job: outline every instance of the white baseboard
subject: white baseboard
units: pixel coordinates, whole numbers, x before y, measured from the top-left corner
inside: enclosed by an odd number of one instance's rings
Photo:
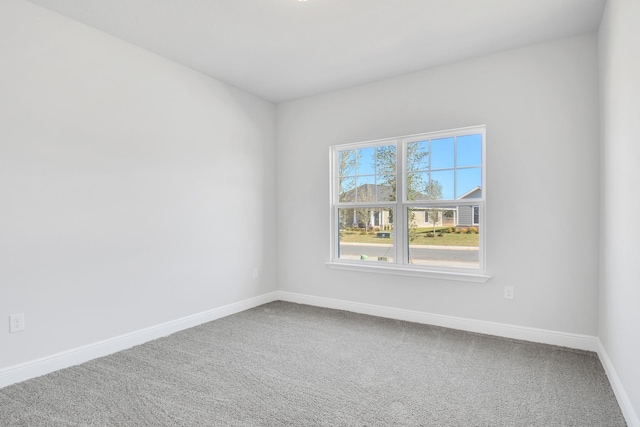
[[[295,293],[279,291],[262,295],[130,333],[10,367],[0,370],[0,388],[127,349],[164,336],[274,301],[279,300],[353,312],[485,334],[596,352],[599,356],[625,418],[629,427],[640,427],[640,421],[600,340],[593,336],[565,333],[553,331],[422,312]]]
[[[249,309],[276,300],[277,296],[276,291],[255,297],[171,321],[158,325],[62,352],[0,370],[0,388],[43,375],[71,366],[127,349],[164,336]]]
[[[640,418],[633,407],[630,399],[626,392],[606,351],[600,339],[598,339],[598,349],[597,351],[600,359],[613,390],[619,405],[627,423],[628,427],[640,427]]]
[[[629,427],[640,427],[640,422],[601,343],[597,337],[552,331],[422,312],[301,294],[282,291],[276,291],[137,331],[6,368],[0,370],[0,388],[36,377],[133,347],[164,336],[274,301],[278,300],[342,310],[394,319],[439,326],[485,334],[598,352]]]
[[[328,298],[281,291],[276,291],[277,299],[297,303],[342,310],[388,318],[445,327],[472,332],[553,345],[596,352],[598,350],[597,337],[585,335],[567,333],[512,325],[422,312],[369,304]]]

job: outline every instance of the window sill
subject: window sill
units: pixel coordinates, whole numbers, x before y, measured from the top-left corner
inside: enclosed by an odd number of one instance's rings
[[[399,275],[403,276],[431,278],[449,280],[469,282],[483,283],[489,280],[492,276],[481,273],[472,273],[452,271],[445,271],[429,270],[393,265],[376,265],[356,263],[334,262],[325,262],[329,268],[336,269],[384,274]]]

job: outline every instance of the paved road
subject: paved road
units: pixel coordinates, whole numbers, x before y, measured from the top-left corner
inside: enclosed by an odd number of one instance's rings
[[[479,254],[478,250],[462,249],[446,249],[440,248],[416,247],[410,249],[411,257],[415,260],[446,261],[461,262],[478,262],[478,258]],[[366,255],[371,258],[374,258],[382,256],[393,257],[393,248],[389,245],[366,245],[362,244],[354,245],[342,244],[340,247],[340,257],[344,258],[359,259],[361,255]]]

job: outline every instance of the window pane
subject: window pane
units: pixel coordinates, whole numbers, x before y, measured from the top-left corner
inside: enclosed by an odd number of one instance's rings
[[[428,141],[424,141],[422,142],[413,142],[407,144],[406,159],[406,169],[408,172],[417,171],[427,171],[429,166],[428,162],[429,160],[429,150]]]
[[[357,149],[357,175],[369,175],[375,174],[375,147],[368,147],[368,148]]]
[[[454,138],[449,138],[435,139],[431,141],[431,169],[437,169],[454,168]]]
[[[426,172],[421,172],[417,173],[411,173],[407,174],[407,200],[427,200],[428,198],[426,191],[429,180],[429,174]]]
[[[454,200],[454,170],[447,170],[445,171],[436,171],[431,173],[431,180],[427,190],[427,194],[428,200]]]
[[[358,260],[370,262],[394,262],[393,212],[391,208],[372,208],[344,209],[338,209],[339,229],[338,258],[346,260]]]
[[[376,173],[379,175],[395,175],[396,171],[396,145],[389,145],[387,146],[381,146],[377,147],[376,156]]]
[[[456,195],[458,199],[481,198],[482,196],[481,192],[482,184],[482,168],[470,168],[468,169],[456,169]]]
[[[376,187],[377,197],[377,201],[395,201],[395,191],[396,179],[395,175],[385,175],[381,176],[377,176],[378,181]]]
[[[357,183],[356,187],[357,191],[356,196],[356,202],[371,202],[376,201],[376,195],[375,176],[358,176],[356,183]]]
[[[456,140],[456,167],[471,166],[482,166],[482,134],[474,134],[472,135],[459,136]]]
[[[343,151],[338,151],[338,161],[337,168],[338,176],[351,176],[355,175],[355,164],[356,154],[355,150],[347,150]]]
[[[355,188],[355,177],[349,177],[347,178],[339,178],[339,186],[340,184],[339,193],[339,202],[354,202],[356,193]]]
[[[377,201],[395,201],[396,181],[396,147],[394,145],[376,147],[376,191]]]
[[[352,202],[356,201],[356,178],[340,178],[340,190],[339,188],[340,193],[338,201],[345,203]]]
[[[339,187],[338,203],[366,203],[378,201],[396,201],[396,145],[387,146],[369,147],[352,150],[339,151],[337,157],[337,167]]]
[[[479,226],[472,226],[473,216],[473,205],[464,206],[436,207],[431,208],[421,207],[412,207],[408,209],[407,227],[408,253],[408,260],[409,264],[443,267],[479,269]]]

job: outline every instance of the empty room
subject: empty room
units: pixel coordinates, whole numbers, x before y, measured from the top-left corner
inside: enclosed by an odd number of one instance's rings
[[[640,210],[640,1],[631,0],[0,0],[0,326],[0,426],[285,426],[640,426],[640,231],[633,218]]]

